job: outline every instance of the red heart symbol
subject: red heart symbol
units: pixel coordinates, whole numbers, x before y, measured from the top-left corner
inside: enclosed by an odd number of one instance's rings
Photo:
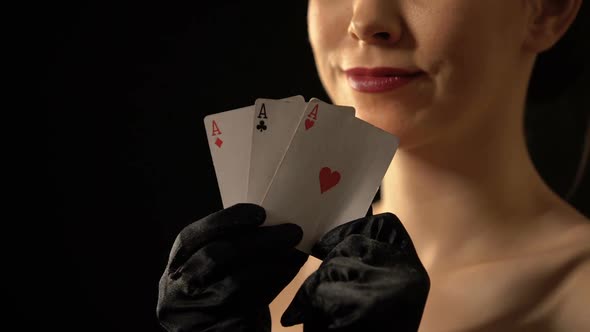
[[[323,167],[320,171],[319,176],[321,193],[323,193],[327,191],[339,183],[341,177],[339,172],[337,171],[332,172],[332,170],[328,167]]]
[[[307,119],[306,118],[305,125],[305,129],[307,130],[313,126],[315,122],[313,120]]]

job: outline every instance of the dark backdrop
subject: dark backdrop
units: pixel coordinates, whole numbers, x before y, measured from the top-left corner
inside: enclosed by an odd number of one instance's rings
[[[306,1],[192,2],[188,3],[125,1],[91,1],[72,4],[51,3],[36,8],[41,64],[40,94],[48,112],[47,159],[48,185],[46,222],[26,236],[39,247],[21,265],[35,271],[17,274],[24,285],[12,300],[17,310],[16,320],[23,330],[98,331],[160,331],[155,316],[157,283],[176,233],[187,224],[222,207],[202,123],[205,115],[252,104],[257,97],[280,98],[296,94],[328,100],[317,78],[306,34]],[[570,186],[580,154],[588,107],[580,91],[589,82],[580,80],[560,101],[547,101],[530,117],[533,158],[549,183],[561,194],[565,194]],[[582,202],[589,186],[582,186],[571,200],[588,215],[588,205]]]

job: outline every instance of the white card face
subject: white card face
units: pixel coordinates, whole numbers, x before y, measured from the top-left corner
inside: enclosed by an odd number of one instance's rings
[[[224,209],[238,203],[244,202],[246,198],[252,136],[251,124],[254,111],[254,106],[249,106],[238,109],[209,115],[204,118],[204,122],[208,138],[209,146],[214,166]]]
[[[307,106],[289,146],[274,176],[267,192],[261,204],[266,210],[267,214],[266,224],[272,225],[287,222],[296,223],[303,228],[304,236],[297,248],[308,253],[320,236],[331,229],[343,223],[365,216],[391,161],[399,143],[398,138],[355,117],[346,116],[342,106],[335,106],[312,98]]]
[[[280,161],[283,156],[296,129],[305,108],[305,101],[277,100],[260,98],[256,100],[253,121],[251,127],[253,131],[247,197],[247,201],[253,203],[260,204],[264,195]]]
[[[254,114],[254,105],[209,115],[204,118],[204,122],[208,139],[210,151],[212,157],[223,206],[225,208],[235,204],[248,201],[246,196],[247,192],[252,138],[252,118]],[[304,96],[297,95],[282,100],[305,103]]]
[[[305,109],[306,104],[303,96],[296,96],[280,100],[260,98],[256,100],[252,129],[253,131],[247,199],[248,202],[260,204],[265,193],[275,173],[277,168],[287,149]],[[341,109],[348,116],[354,116],[354,109],[346,107]]]
[[[290,97],[282,99],[279,100],[288,101],[293,101],[298,102],[305,103],[305,101],[304,97],[300,95],[297,95],[295,96]]]

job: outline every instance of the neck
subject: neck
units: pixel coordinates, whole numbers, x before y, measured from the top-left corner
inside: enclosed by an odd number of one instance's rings
[[[375,207],[375,213],[390,211],[398,216],[410,234],[422,261],[427,268],[440,265],[466,264],[491,258],[493,252],[497,253],[497,248],[518,243],[518,236],[525,234],[532,226],[528,221],[541,214],[555,197],[539,176],[529,157],[522,128],[522,120],[513,114],[522,114],[523,102],[511,106],[504,114],[512,119],[497,117],[497,123],[486,122],[460,138],[439,139],[435,144],[407,149],[399,148],[383,180],[381,200]]]

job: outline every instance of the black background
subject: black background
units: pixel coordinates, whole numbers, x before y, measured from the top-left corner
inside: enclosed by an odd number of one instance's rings
[[[17,311],[15,320],[23,330],[96,331],[160,331],[155,316],[157,283],[176,233],[187,224],[222,207],[202,122],[205,115],[252,104],[257,97],[278,98],[299,94],[328,100],[317,77],[307,38],[305,1],[244,2],[225,1],[184,3],[124,1],[91,1],[72,4],[52,3],[36,9],[38,26],[35,31],[42,66],[39,93],[46,106],[49,132],[43,143],[47,145],[48,194],[43,199],[47,205],[45,225],[25,233],[31,243],[41,244],[23,263],[24,272],[16,275],[24,285],[12,299]],[[548,183],[562,196],[566,195],[578,165],[588,113],[586,68],[574,59],[588,59],[588,52],[566,49],[548,56],[561,60],[560,70],[550,69],[535,76],[544,97],[549,96],[543,82],[567,73],[573,85],[557,84],[568,88],[556,99],[538,99],[537,105],[527,113],[527,129],[533,160]],[[587,196],[588,187],[585,183],[570,200],[578,209],[589,215]]]

